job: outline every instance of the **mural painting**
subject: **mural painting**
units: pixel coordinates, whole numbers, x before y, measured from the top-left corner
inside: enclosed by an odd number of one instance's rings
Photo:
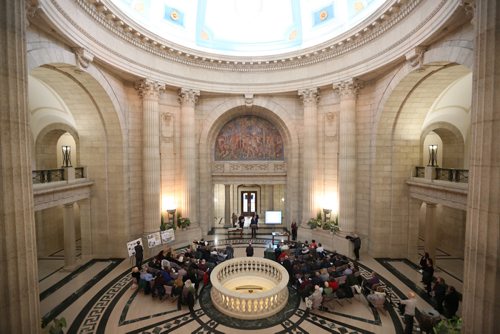
[[[268,121],[259,117],[253,116],[242,116],[232,120],[225,124],[219,133],[215,145],[215,161],[232,161],[241,160],[245,161],[260,160],[284,160],[284,150],[282,137],[276,127]]]

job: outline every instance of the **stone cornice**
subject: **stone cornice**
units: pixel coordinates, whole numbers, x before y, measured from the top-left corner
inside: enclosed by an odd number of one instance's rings
[[[185,48],[162,39],[131,22],[127,22],[111,9],[112,5],[107,4],[105,0],[76,0],[77,4],[82,8],[97,22],[124,40],[147,51],[167,59],[192,66],[198,66],[203,68],[245,72],[254,71],[270,71],[301,67],[317,63],[337,57],[361,46],[375,39],[405,18],[423,0],[395,0],[388,6],[384,12],[359,26],[348,35],[343,35],[327,42],[302,51],[264,58],[260,57],[249,58],[221,56]],[[402,43],[429,21],[447,1],[442,0],[436,9],[409,33],[396,42],[398,44]],[[51,0],[52,4],[79,30],[85,33],[84,29],[78,26],[57,4],[57,0]],[[99,43],[94,36],[86,36],[95,42]]]

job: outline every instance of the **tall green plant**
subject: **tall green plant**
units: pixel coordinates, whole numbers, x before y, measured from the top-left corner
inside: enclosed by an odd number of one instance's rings
[[[456,316],[450,319],[443,319],[438,323],[435,325],[433,329],[435,334],[460,334],[461,332],[462,323],[462,319]]]

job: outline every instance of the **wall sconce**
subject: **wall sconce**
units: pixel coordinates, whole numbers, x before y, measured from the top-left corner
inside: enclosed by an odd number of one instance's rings
[[[172,225],[175,229],[176,223],[176,214],[175,216],[176,209],[174,208],[172,209],[168,209],[166,210],[168,215],[168,219],[169,223],[172,223]]]
[[[428,166],[434,167],[438,167],[437,162],[437,152],[438,146],[435,144],[433,144],[428,146],[429,150],[429,159]]]
[[[331,214],[332,210],[330,209],[323,208],[325,209],[323,209],[324,217],[324,222],[331,220]],[[328,220],[327,218],[328,216]]]
[[[65,145],[63,145],[62,148],[63,168],[66,167],[72,167],[71,162],[71,146]]]

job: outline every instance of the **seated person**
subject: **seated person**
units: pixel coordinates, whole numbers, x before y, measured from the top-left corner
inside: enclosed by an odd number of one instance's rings
[[[375,272],[371,272],[371,277],[364,282],[364,287],[368,289],[369,290],[375,290],[376,288],[380,283],[380,281]]]
[[[322,303],[323,299],[322,293],[322,289],[319,285],[315,285],[314,287],[314,291],[310,297],[311,298],[313,303],[312,305],[312,309],[315,310],[319,309]]]
[[[367,296],[367,299],[370,304],[374,307],[378,309],[382,308],[385,303],[386,298],[386,294],[383,287],[379,286],[375,291]]]

